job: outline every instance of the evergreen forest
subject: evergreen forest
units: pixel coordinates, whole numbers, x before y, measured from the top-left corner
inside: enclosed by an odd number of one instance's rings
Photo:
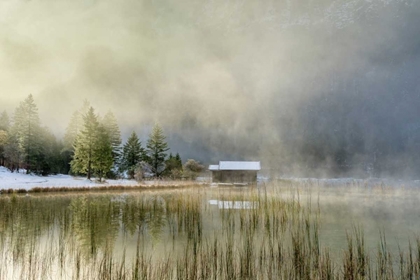
[[[179,154],[168,153],[170,149],[161,126],[155,124],[145,144],[141,142],[139,136],[133,131],[124,144],[117,120],[112,111],[108,111],[104,116],[99,115],[89,102],[85,100],[80,109],[76,110],[69,121],[63,138],[59,139],[46,127],[42,125],[38,112],[38,108],[31,94],[26,99],[22,101],[11,116],[5,111],[0,115],[0,165],[5,167],[12,172],[23,172],[45,176],[52,174],[69,174],[79,176],[84,176],[88,179],[94,178],[99,181],[105,179],[126,178],[140,180],[147,178],[160,178],[164,177],[170,179],[193,178],[197,177],[197,169],[191,170],[191,160],[199,167],[198,172],[202,171],[204,167],[190,158],[184,166]]]

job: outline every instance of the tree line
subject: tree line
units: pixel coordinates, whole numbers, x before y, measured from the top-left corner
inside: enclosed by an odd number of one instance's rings
[[[133,131],[124,145],[122,144],[121,133],[116,119],[111,110],[102,117],[94,109],[86,100],[80,109],[74,112],[68,125],[63,140],[57,139],[49,129],[41,125],[37,107],[31,94],[16,108],[12,119],[4,111],[0,116],[0,166],[5,166],[12,172],[24,169],[28,174],[32,173],[40,175],[59,174],[85,175],[89,179],[95,177],[100,181],[104,178],[111,178],[126,177],[140,180],[146,177],[163,177],[177,179],[188,177],[193,179],[205,168],[193,159],[189,160],[183,165],[179,154],[174,155],[168,154],[169,148],[162,129],[159,125],[155,124],[148,138],[147,143],[143,146],[137,134]]]

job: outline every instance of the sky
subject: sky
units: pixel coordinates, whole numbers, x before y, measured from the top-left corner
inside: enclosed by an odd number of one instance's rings
[[[58,137],[62,135],[74,110],[80,108],[85,98],[101,115],[110,109],[116,115],[124,138],[134,129],[145,141],[152,125],[157,122],[164,128],[172,151],[180,153],[183,159],[195,158],[207,164],[221,160],[261,160],[264,167],[286,175],[327,176],[352,169],[365,176],[373,172],[378,176],[406,176],[416,174],[417,151],[420,146],[420,55],[420,37],[417,30],[420,25],[420,2],[413,0],[299,0],[293,1],[209,0],[205,1],[145,0],[5,0],[0,2],[0,109],[12,115],[15,107],[28,95],[32,93],[38,106],[42,123],[51,128]]]

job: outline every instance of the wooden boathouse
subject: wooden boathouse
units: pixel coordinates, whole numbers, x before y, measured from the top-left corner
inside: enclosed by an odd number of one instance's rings
[[[261,170],[261,166],[259,161],[220,161],[218,165],[210,165],[209,168],[212,174],[212,183],[250,184],[255,184],[257,181],[257,173]]]

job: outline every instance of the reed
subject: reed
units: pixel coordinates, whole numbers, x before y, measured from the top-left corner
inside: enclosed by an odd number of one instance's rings
[[[418,238],[414,246],[411,242],[406,251],[402,249],[394,256],[388,248],[385,233],[380,232],[378,246],[376,252],[367,251],[363,227],[355,226],[347,235],[345,248],[337,255],[329,248],[322,245],[322,212],[318,202],[313,204],[311,194],[307,201],[302,201],[302,189],[293,189],[286,186],[293,194],[292,199],[284,199],[280,189],[217,190],[204,188],[120,193],[90,193],[74,195],[36,195],[24,196],[14,193],[0,198],[0,279],[216,279],[418,279],[420,272],[420,243]],[[209,198],[224,201],[252,202],[250,209],[233,209],[221,203],[221,208],[207,204]]]

